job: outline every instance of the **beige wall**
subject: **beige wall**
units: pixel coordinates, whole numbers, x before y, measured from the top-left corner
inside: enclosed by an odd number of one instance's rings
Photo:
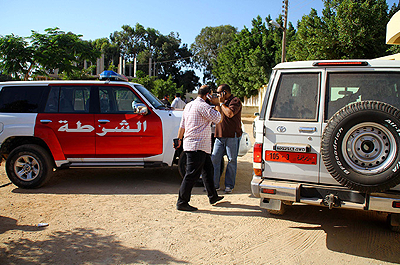
[[[388,23],[387,26],[386,43],[389,44],[395,44],[400,45],[400,11],[398,11],[398,12],[394,14]]]

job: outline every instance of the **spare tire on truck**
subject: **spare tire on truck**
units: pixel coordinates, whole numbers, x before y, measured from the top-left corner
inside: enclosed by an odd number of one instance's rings
[[[400,110],[395,107],[385,103],[376,101],[362,101],[347,105],[334,114],[328,122],[322,137],[322,158],[329,173],[340,183],[348,188],[362,192],[379,192],[387,190],[395,186],[400,183]]]

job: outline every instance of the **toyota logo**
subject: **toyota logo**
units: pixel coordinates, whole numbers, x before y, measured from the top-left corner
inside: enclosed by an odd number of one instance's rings
[[[286,127],[282,126],[278,126],[277,129],[278,132],[282,133],[286,132]]]

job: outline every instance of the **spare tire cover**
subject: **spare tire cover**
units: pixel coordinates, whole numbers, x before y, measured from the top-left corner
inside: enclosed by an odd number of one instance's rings
[[[351,189],[363,192],[378,192],[386,190],[395,186],[400,183],[400,110],[386,103],[375,101],[362,101],[347,105],[334,114],[328,122],[323,134],[321,148],[322,159],[329,173],[341,184]]]

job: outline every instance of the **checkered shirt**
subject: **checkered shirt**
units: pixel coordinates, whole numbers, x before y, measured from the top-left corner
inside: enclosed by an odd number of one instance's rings
[[[181,128],[185,129],[184,135],[183,146],[184,151],[194,151],[201,150],[211,155],[211,122],[215,123],[219,123],[221,119],[221,114],[204,101],[201,97],[197,97],[194,101],[189,102],[186,106],[184,110],[180,125]]]

